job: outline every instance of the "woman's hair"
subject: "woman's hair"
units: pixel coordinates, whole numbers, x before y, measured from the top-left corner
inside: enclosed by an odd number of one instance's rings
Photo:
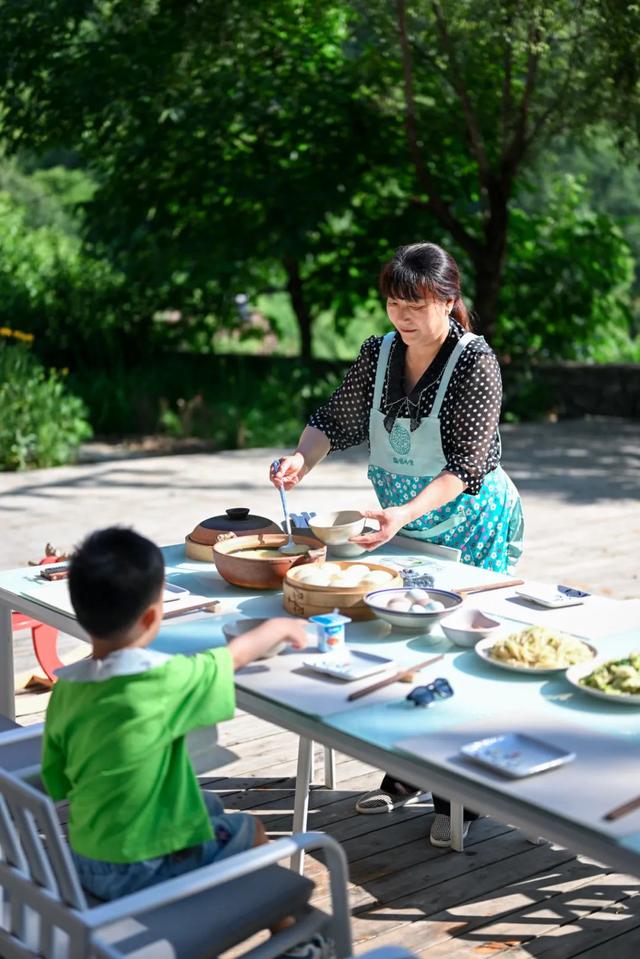
[[[462,300],[459,269],[453,257],[435,243],[417,243],[398,248],[393,256],[382,268],[379,281],[380,293],[386,298],[414,301],[419,301],[429,294],[441,301],[454,300],[451,316],[467,330],[471,329],[471,321],[468,309]]]

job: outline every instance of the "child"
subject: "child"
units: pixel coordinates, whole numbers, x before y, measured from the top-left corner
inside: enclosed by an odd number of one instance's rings
[[[75,552],[69,569],[69,590],[77,618],[92,640],[92,656],[60,670],[46,714],[41,778],[53,800],[70,800],[69,839],[81,883],[91,893],[104,901],[117,898],[268,841],[260,821],[244,813],[225,814],[217,796],[203,797],[186,751],[185,736],[190,730],[226,720],[234,714],[234,672],[283,640],[300,649],[306,645],[305,622],[284,617],[273,619],[223,646],[191,656],[170,656],[147,649],[162,625],[164,564],[159,548],[129,529],[115,527],[92,533]]]

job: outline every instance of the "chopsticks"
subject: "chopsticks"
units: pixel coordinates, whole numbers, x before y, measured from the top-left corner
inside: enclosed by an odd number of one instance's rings
[[[638,796],[622,804],[606,813],[603,817],[604,820],[611,822],[616,820],[640,808],[640,796]]]
[[[404,669],[385,679],[350,694],[347,698],[348,701],[354,701],[370,693],[399,681],[405,680],[413,673],[444,658],[443,654],[441,654]]]
[[[459,589],[451,590],[461,594],[470,594],[517,586],[525,584],[523,579],[507,579],[485,585],[480,585]]]

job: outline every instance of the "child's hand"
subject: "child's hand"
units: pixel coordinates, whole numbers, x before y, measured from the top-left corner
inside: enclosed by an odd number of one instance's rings
[[[259,626],[230,641],[228,646],[232,655],[235,669],[239,669],[256,659],[262,656],[275,646],[284,642],[297,649],[303,649],[307,644],[307,634],[308,624],[305,620],[286,617],[277,617],[266,621]]]
[[[309,626],[306,620],[287,617],[277,617],[267,621],[258,628],[265,632],[265,638],[268,642],[267,649],[284,641],[296,649],[304,649],[307,644],[307,630]]]

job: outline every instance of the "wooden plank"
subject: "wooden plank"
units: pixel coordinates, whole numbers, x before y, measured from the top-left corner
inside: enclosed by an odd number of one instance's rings
[[[596,951],[602,958],[607,950],[607,959],[612,956],[618,957],[633,948],[634,959],[640,954],[640,880],[611,872],[596,883],[591,882],[574,893],[550,899],[542,909],[523,914],[523,919],[538,923],[535,938],[523,945],[492,952],[508,959],[523,959],[527,957],[543,957],[547,959],[568,959],[588,954],[591,958]],[[550,913],[557,921],[545,927],[544,921]],[[488,927],[482,932],[490,936],[494,928]],[[459,952],[453,952],[457,959]],[[460,958],[467,953],[461,952]]]
[[[614,938],[609,938],[597,945],[592,942],[586,949],[571,955],[582,959],[586,959],[587,955],[591,959],[637,959],[640,954],[640,926],[636,925],[633,929],[628,930]],[[599,922],[603,917],[599,914],[593,914],[590,918],[595,922]],[[560,959],[560,954],[556,955],[555,951],[548,954],[548,959]],[[583,941],[581,937],[580,944],[581,950]],[[611,924],[607,923],[610,931]]]
[[[543,904],[536,904],[507,915],[501,920],[489,922],[473,933],[473,941],[461,942],[457,938],[448,942],[446,955],[459,959],[490,955],[521,959],[525,956],[545,956],[549,959],[566,959],[589,951],[590,947],[621,932],[621,924],[628,921],[630,930],[640,922],[637,902],[640,880],[632,880],[618,874],[602,874],[594,884],[593,876],[587,879],[554,882],[545,887],[548,895]],[[422,952],[427,959],[433,959],[442,952],[428,948]],[[625,903],[636,903],[633,912]]]
[[[553,878],[562,874],[568,881],[572,879],[588,881],[600,873],[595,866],[573,859],[567,851],[550,846],[540,846],[512,857],[505,862],[414,891],[409,895],[383,903],[354,919],[353,928],[356,942],[375,940],[375,946],[401,942],[407,948],[420,952],[450,940],[452,936],[469,932],[486,924],[488,919],[511,912],[545,898],[547,894],[541,887]]]

